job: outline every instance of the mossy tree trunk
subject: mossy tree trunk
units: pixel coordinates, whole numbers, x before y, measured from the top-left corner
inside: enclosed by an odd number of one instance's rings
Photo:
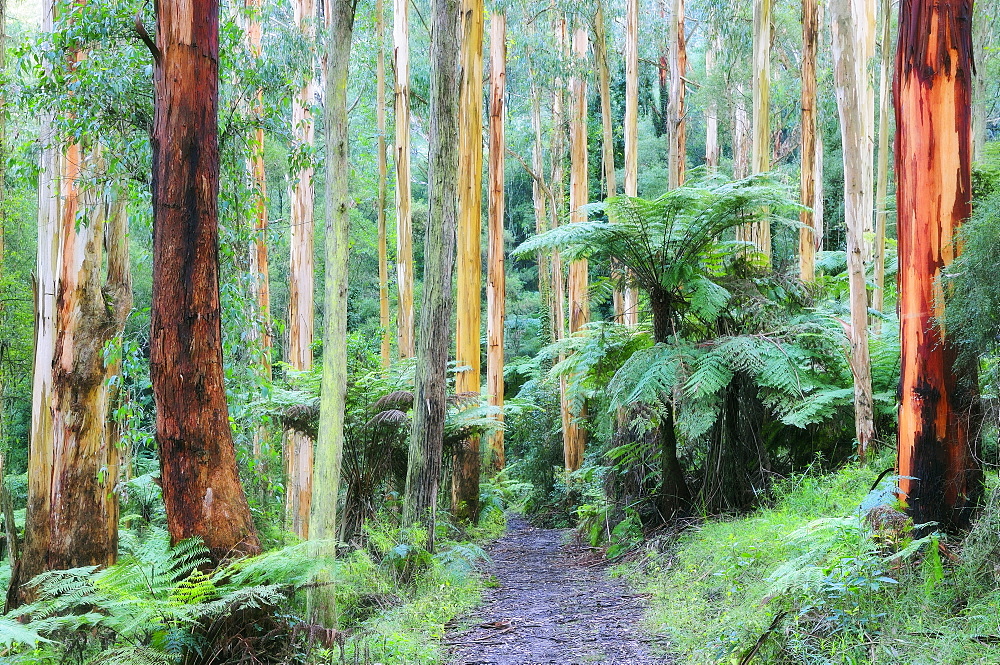
[[[422,521],[429,528],[429,546],[433,548],[436,505],[441,468],[446,406],[446,378],[452,314],[452,285],[458,213],[457,197],[458,187],[459,95],[461,78],[460,59],[460,39],[461,5],[459,0],[431,0],[431,48],[429,163],[429,208],[425,239],[425,270],[415,382],[415,405],[410,443],[403,517],[405,526]]]

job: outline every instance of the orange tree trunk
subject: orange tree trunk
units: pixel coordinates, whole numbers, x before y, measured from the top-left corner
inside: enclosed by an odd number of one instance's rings
[[[933,521],[952,529],[966,526],[982,494],[982,474],[976,459],[979,418],[975,369],[956,367],[956,352],[935,322],[941,295],[935,281],[954,256],[953,238],[960,224],[969,216],[971,208],[971,90],[973,73],[971,33],[972,0],[902,0],[894,93],[897,127],[896,154],[899,261],[899,301],[901,333],[901,402],[899,416],[899,467],[901,496],[916,524]]]
[[[805,282],[812,282],[815,278],[815,258],[817,234],[814,229],[814,215],[811,208],[815,199],[816,161],[816,134],[817,124],[816,101],[816,62],[818,50],[819,16],[818,0],[802,0],[802,34],[803,44],[801,72],[801,153],[800,202],[808,208],[800,212],[799,262],[800,268],[800,279]]]
[[[386,208],[387,180],[388,170],[387,161],[385,88],[384,19],[384,0],[376,0],[377,61],[376,70],[376,109],[378,140],[378,181],[377,204],[380,323],[382,330],[380,350],[383,367],[389,367],[391,350],[388,269],[388,258]]]
[[[484,22],[482,0],[463,0],[462,83],[460,98],[459,141],[459,181],[458,192],[459,212],[457,238],[457,284],[456,359],[458,366],[467,368],[456,375],[457,393],[481,393],[481,294],[482,272],[481,236],[483,143],[482,139],[483,65]],[[456,517],[475,521],[479,512],[478,504],[480,473],[480,437],[476,436],[463,441],[456,452],[453,482],[453,501]]]
[[[219,287],[218,220],[219,158],[217,124],[219,73],[218,0],[192,0],[186,3],[156,2],[157,27],[154,78],[155,118],[152,139],[152,197],[154,214],[152,319],[150,370],[156,409],[156,435],[161,461],[161,481],[171,541],[201,537],[216,561],[232,555],[258,553],[260,546],[238,474],[224,386]]]
[[[506,52],[506,14],[501,11],[491,16],[490,56],[489,158],[488,247],[487,308],[488,312],[487,333],[487,392],[491,406],[502,408],[504,403],[504,334],[506,297],[504,235],[505,194],[504,189],[505,112]],[[489,437],[493,469],[502,470],[505,465],[504,433],[502,428]],[[496,417],[503,422],[502,412]]]

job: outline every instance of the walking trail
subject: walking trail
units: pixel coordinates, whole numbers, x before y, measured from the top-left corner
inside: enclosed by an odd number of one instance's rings
[[[485,601],[465,623],[465,628],[452,631],[446,639],[454,665],[610,664],[667,665],[675,661],[664,653],[668,646],[664,639],[646,636],[639,625],[648,598],[628,588],[623,580],[608,578],[606,566],[585,548],[564,544],[568,531],[536,528],[519,518],[511,518],[508,533],[491,547],[492,569],[499,586],[488,591]]]

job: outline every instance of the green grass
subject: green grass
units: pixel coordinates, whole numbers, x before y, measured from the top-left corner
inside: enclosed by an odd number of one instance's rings
[[[671,550],[635,564],[628,574],[654,594],[647,622],[652,632],[669,636],[671,647],[683,663],[737,663],[770,627],[777,614],[785,613],[754,658],[754,663],[949,663],[1000,663],[1000,645],[990,644],[991,636],[1000,636],[1000,598],[995,567],[1000,535],[996,505],[987,509],[982,524],[961,553],[962,563],[955,564],[932,554],[929,544],[894,561],[890,557],[908,543],[883,543],[857,512],[880,470],[892,465],[892,459],[884,456],[863,467],[853,465],[826,476],[803,475],[781,484],[774,505],[738,519],[708,522],[685,533]]]

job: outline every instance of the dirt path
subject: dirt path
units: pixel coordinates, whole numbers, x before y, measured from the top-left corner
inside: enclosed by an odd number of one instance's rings
[[[583,549],[563,545],[567,531],[534,528],[521,518],[511,518],[508,533],[489,550],[493,561],[492,571],[500,587],[489,590],[485,602],[465,623],[466,628],[452,632],[447,638],[453,665],[507,665],[595,663],[648,665],[673,663],[673,659],[661,654],[667,646],[663,640],[645,637],[639,625],[647,598],[630,590],[622,580],[608,578],[604,567]]]

